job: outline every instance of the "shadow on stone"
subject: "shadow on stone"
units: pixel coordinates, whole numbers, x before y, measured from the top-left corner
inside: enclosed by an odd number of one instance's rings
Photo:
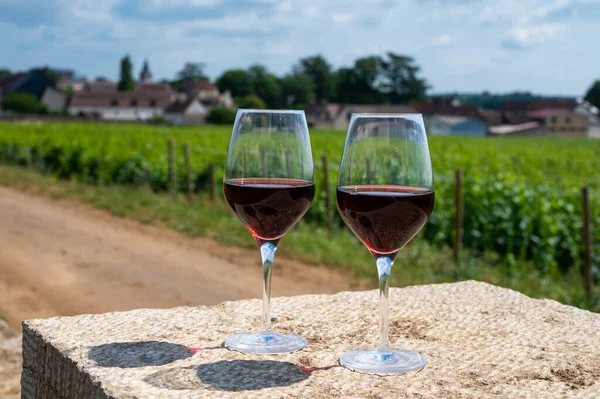
[[[307,379],[311,376],[293,363],[268,360],[235,360],[233,361],[220,361],[212,363],[200,365],[197,369],[197,377],[206,384],[214,388],[225,391],[242,391],[257,390],[265,388],[280,387],[289,386]]]
[[[166,342],[154,341],[145,341],[141,342],[127,342],[104,344],[90,348],[88,358],[92,360],[100,367],[133,368],[151,366],[159,366],[164,365],[193,356],[194,352],[185,346]]]
[[[163,389],[182,390],[205,389],[235,392],[259,390],[264,388],[283,387],[292,385],[308,379],[310,374],[304,371],[298,366],[291,363],[268,360],[255,361],[251,360],[235,360],[231,361],[221,361],[195,366],[162,370],[150,375],[143,380],[154,387]]]

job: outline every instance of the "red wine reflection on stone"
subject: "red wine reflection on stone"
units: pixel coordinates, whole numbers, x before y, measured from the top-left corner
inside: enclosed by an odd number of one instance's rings
[[[432,212],[434,204],[434,193],[430,190],[409,187],[395,186],[364,186],[341,187],[337,189],[337,202],[340,213],[346,224],[374,255],[392,254],[397,252],[403,247],[418,233],[428,220]]]
[[[237,216],[246,226],[257,240],[275,240],[281,238],[308,210],[315,194],[315,185],[310,181],[291,179],[255,178],[228,179],[224,184],[224,194],[229,205]]]

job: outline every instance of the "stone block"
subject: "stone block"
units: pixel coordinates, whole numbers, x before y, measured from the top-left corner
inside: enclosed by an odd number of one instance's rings
[[[383,377],[352,372],[338,365],[338,356],[346,349],[373,346],[377,338],[377,291],[275,298],[273,302],[274,329],[298,333],[308,338],[309,346],[300,352],[281,355],[253,355],[230,351],[222,346],[225,337],[230,333],[257,329],[259,322],[260,300],[248,300],[201,307],[182,307],[165,310],[142,309],[133,311],[24,321],[23,326],[23,357],[22,398],[195,398],[214,397],[251,398],[308,397],[312,399],[336,397],[361,398],[455,398],[510,397],[527,398],[600,397],[600,315],[547,300],[535,300],[514,291],[482,283],[471,282],[395,288],[390,291],[391,338],[394,347],[416,350],[428,357],[429,365],[419,373]]]

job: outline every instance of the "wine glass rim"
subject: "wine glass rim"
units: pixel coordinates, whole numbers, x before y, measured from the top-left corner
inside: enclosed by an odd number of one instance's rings
[[[363,117],[418,117],[422,117],[422,113],[352,113],[352,116]]]
[[[304,113],[304,110],[295,110],[267,109],[252,109],[240,108],[239,107],[238,112],[257,113],[284,113],[299,114]]]

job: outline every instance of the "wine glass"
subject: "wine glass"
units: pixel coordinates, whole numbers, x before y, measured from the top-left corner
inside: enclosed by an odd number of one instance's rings
[[[288,230],[299,221],[309,208],[315,193],[312,154],[306,118],[303,111],[258,110],[238,109],[228,152],[224,180],[224,194],[227,202],[235,214],[250,232],[258,244],[262,259],[263,287],[262,324],[259,333],[241,333],[229,336],[224,340],[227,347],[239,351],[257,353],[283,353],[296,351],[306,347],[307,341],[302,336],[291,334],[280,334],[272,331],[270,314],[271,276],[273,262],[278,243]]]
[[[429,219],[434,205],[433,178],[430,156],[422,116],[418,114],[352,114],[338,177],[337,202],[339,213],[346,224],[368,249],[375,258],[379,279],[380,315],[379,323],[380,331],[379,340],[375,349],[356,349],[343,353],[339,360],[342,365],[352,370],[382,374],[404,373],[423,369],[427,363],[426,358],[420,354],[406,350],[391,349],[389,340],[388,295],[391,269],[398,253],[421,229]]]

